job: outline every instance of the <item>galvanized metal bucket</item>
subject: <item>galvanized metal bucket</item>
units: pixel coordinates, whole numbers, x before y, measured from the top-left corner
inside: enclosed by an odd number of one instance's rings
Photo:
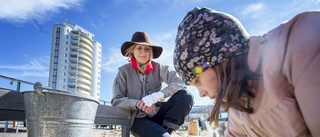
[[[22,93],[25,94],[24,95],[27,130],[28,137],[90,137],[92,130],[97,109],[99,101],[91,96],[63,93],[44,92],[26,91]]]

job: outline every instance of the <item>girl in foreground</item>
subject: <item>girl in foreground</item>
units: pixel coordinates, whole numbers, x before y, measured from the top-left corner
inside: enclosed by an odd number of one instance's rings
[[[320,136],[320,99],[320,79],[319,75],[320,61],[320,12],[306,12],[298,15],[289,21],[284,23],[262,36],[249,36],[239,21],[231,15],[206,8],[196,8],[187,14],[179,26],[176,41],[176,46],[174,52],[174,62],[175,68],[178,73],[184,80],[187,85],[195,86],[199,91],[201,97],[207,96],[212,99],[216,100],[215,105],[211,113],[210,122],[214,122],[217,127],[219,117],[220,107],[223,107],[228,112],[228,124],[225,132],[225,136],[266,136],[275,137],[312,136],[316,137]]]

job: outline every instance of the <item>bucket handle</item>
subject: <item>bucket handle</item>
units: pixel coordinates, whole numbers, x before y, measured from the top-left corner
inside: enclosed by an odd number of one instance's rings
[[[43,87],[42,83],[38,82],[36,82],[33,87],[34,91],[38,93],[38,94],[42,93],[42,88],[43,90],[42,86]]]

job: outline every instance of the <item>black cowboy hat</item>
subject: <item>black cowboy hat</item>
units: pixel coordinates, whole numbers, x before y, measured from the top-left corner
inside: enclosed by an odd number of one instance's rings
[[[147,46],[151,46],[153,51],[153,57],[154,59],[158,58],[161,54],[163,49],[162,48],[161,46],[153,45],[152,46],[151,40],[147,33],[145,32],[135,32],[132,37],[131,41],[124,42],[121,47],[121,52],[123,56],[127,56],[124,54],[126,54],[126,50],[130,47],[135,44],[145,45]]]

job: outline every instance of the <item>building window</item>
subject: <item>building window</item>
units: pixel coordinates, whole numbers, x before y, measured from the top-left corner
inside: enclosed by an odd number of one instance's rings
[[[68,39],[68,35],[66,35],[66,39]]]
[[[68,48],[66,46],[65,50],[68,51]]]
[[[55,48],[55,50],[59,50],[59,45],[56,45]]]
[[[65,85],[63,85],[64,90],[65,89]]]
[[[54,68],[52,69],[57,69],[58,68],[58,64],[54,64]]]
[[[69,30],[67,30],[67,33],[69,33]]]
[[[57,57],[59,54],[59,52],[57,51],[55,51],[55,55],[53,55]]]
[[[66,72],[62,73],[65,75],[63,76],[66,76]]]
[[[59,44],[59,39],[56,39],[56,44]]]
[[[56,88],[56,84],[53,84],[52,87],[54,90]]]
[[[65,57],[67,57],[67,54],[65,54]]]
[[[75,88],[75,86],[73,85],[68,85],[69,88]]]
[[[68,41],[66,41],[66,45],[68,45]]]
[[[65,81],[67,80],[63,79],[64,82],[67,82]]]
[[[58,63],[58,58],[54,58],[54,63]]]
[[[53,82],[56,83],[57,82],[57,78],[55,77],[53,77]]]
[[[57,71],[55,69],[53,72],[53,76],[57,76]]]
[[[64,69],[66,69],[66,66],[64,66]]]
[[[67,60],[65,60],[65,63],[67,63]]]

